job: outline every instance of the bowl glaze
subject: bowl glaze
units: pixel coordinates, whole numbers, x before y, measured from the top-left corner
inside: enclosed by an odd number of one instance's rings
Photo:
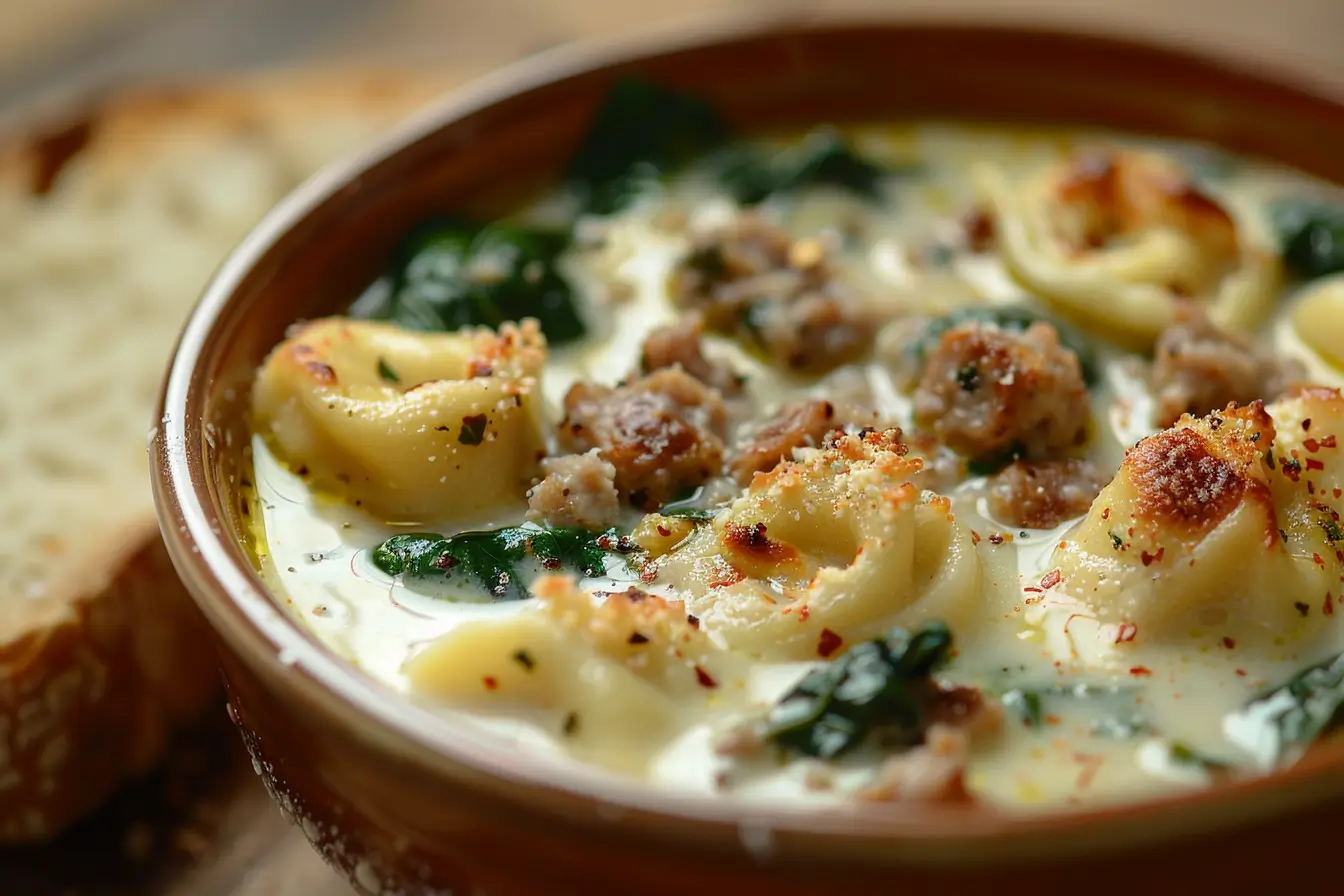
[[[1310,885],[1335,839],[1333,820],[1344,807],[1344,743],[1320,748],[1291,770],[1267,778],[1120,807],[1021,817],[976,807],[895,805],[842,811],[745,811],[708,799],[664,794],[511,751],[506,743],[413,705],[330,655],[290,618],[257,577],[239,538],[246,529],[238,493],[246,459],[248,387],[254,369],[293,321],[339,310],[374,276],[399,232],[431,212],[497,204],[558,172],[614,78],[633,72],[706,96],[741,130],[845,120],[928,117],[1113,127],[1201,140],[1277,159],[1333,180],[1344,180],[1344,107],[1286,72],[1245,71],[1235,57],[1194,56],[1172,48],[1061,31],[906,22],[888,19],[719,24],[553,51],[450,94],[411,122],[314,178],[278,206],[220,268],[185,328],[167,376],[150,443],[159,516],[174,563],[215,630],[231,713],[273,798],[329,861],[364,893],[593,894],[874,892],[880,885],[909,892],[979,892],[1065,883],[1099,893],[1189,883],[1226,892]]]

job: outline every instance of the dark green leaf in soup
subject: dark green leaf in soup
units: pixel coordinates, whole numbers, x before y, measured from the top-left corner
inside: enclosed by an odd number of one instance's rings
[[[1334,203],[1315,200],[1282,200],[1270,207],[1271,218],[1280,243],[1280,249],[1286,268],[1300,279],[1311,279],[1344,271],[1344,203]]]
[[[547,529],[524,526],[460,533],[449,538],[435,533],[411,533],[393,536],[373,550],[373,565],[391,576],[402,575],[407,585],[462,582],[481,588],[495,601],[516,600],[530,597],[523,577],[541,570],[569,572],[585,576],[603,575],[606,556],[634,551],[629,539],[617,535],[614,530],[599,534],[580,529],[563,528]]]
[[[1021,305],[1001,305],[997,306],[972,306],[958,309],[928,323],[911,347],[921,367],[925,358],[937,345],[943,334],[963,324],[973,322],[992,325],[1006,331],[1023,332],[1036,322],[1046,322],[1055,327],[1062,345],[1075,353],[1085,382],[1090,386],[1095,385],[1100,378],[1100,366],[1094,338],[1067,322]]]
[[[1268,766],[1291,761],[1316,739],[1344,728],[1344,653],[1305,669],[1278,686],[1261,693],[1237,713],[1227,719],[1224,727],[1229,735]]]
[[[793,192],[811,186],[830,186],[846,190],[865,199],[879,198],[881,181],[888,173],[885,169],[860,155],[832,128],[818,128],[795,145],[774,153],[743,148],[729,151],[717,161],[717,174],[720,182],[743,205],[755,205],[776,194]]]
[[[723,142],[728,133],[713,108],[702,99],[639,79],[629,78],[617,82],[598,111],[586,137],[570,161],[566,179],[579,195],[585,209],[594,214],[609,214],[622,209],[647,183],[656,181]]]
[[[449,331],[469,326],[499,327],[504,322],[536,317],[551,344],[562,344],[582,338],[588,329],[578,311],[573,289],[558,267],[558,256],[568,246],[569,234],[502,223],[482,227],[450,221],[426,224],[414,231],[401,243],[390,272],[350,308],[353,316],[390,320],[412,330]]]
[[[999,697],[1003,708],[1018,719],[1027,728],[1042,729],[1051,715],[1066,712],[1087,717],[1091,735],[1113,739],[1127,739],[1149,731],[1150,727],[1144,718],[1134,710],[1134,692],[1132,688],[1116,685],[1067,684],[1053,683],[1040,688],[1016,687],[1003,691]]]
[[[922,741],[927,724],[925,717],[929,695],[937,688],[930,675],[951,655],[952,635],[945,625],[930,623],[913,633],[896,626],[885,637],[857,644],[836,660],[809,673],[769,711],[765,724],[765,737],[788,752],[827,759],[846,753],[872,737],[879,737],[885,745],[909,747]]]

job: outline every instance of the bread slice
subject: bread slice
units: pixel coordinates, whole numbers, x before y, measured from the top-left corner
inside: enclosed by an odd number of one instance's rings
[[[100,803],[121,781],[151,768],[172,729],[207,711],[219,694],[213,655],[204,625],[171,569],[159,537],[149,491],[145,441],[156,393],[171,346],[192,304],[215,266],[267,209],[321,164],[423,105],[447,86],[445,77],[422,72],[309,71],[258,75],[227,85],[120,93],[99,104],[90,116],[0,150],[0,440],[0,756],[0,843],[47,839]]]

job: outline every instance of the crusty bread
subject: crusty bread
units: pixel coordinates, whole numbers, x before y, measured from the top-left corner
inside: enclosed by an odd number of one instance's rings
[[[46,839],[101,802],[120,781],[149,769],[171,730],[208,710],[218,693],[208,634],[167,561],[152,510],[144,445],[154,399],[174,337],[207,277],[230,248],[271,205],[326,160],[408,114],[442,90],[446,79],[422,72],[315,72],[257,75],[230,85],[121,93],[99,104],[90,117],[0,151],[0,368],[7,383],[0,393],[0,508],[5,524],[0,539],[0,843]]]

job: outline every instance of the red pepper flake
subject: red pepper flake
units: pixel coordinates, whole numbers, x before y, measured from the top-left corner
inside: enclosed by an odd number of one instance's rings
[[[981,542],[981,537],[979,533],[975,530],[971,528],[971,533],[973,545],[977,545]]]
[[[1322,608],[1323,613],[1328,616],[1334,613],[1333,597],[1328,591],[1325,596]]]
[[[1074,753],[1072,759],[1083,766],[1076,780],[1075,789],[1080,791],[1088,788],[1105,761],[1105,757],[1101,755],[1078,753]]]
[[[843,638],[829,628],[824,628],[821,633],[817,649],[818,655],[824,658],[828,658],[838,650],[843,643]]]
[[[1306,450],[1313,453],[1320,449],[1320,444],[1315,438],[1309,438],[1304,441],[1303,445]]]
[[[1003,536],[998,533],[993,533],[988,536],[988,541],[992,544],[997,546],[1002,544],[1004,540]]]
[[[1319,445],[1323,448],[1330,448],[1332,449],[1337,447],[1337,440],[1335,434],[1330,434],[1319,440]]]
[[[1042,593],[1044,589],[1034,586],[1024,586],[1023,589],[1024,592],[1037,593]]]
[[[649,638],[636,630],[629,636],[627,643],[631,645],[642,645],[648,643]]]
[[[1300,478],[1301,468],[1301,464],[1297,459],[1290,460],[1285,458],[1280,461],[1281,469],[1284,475],[1294,482],[1298,482]]]
[[[1222,639],[1222,643],[1225,648],[1230,649],[1234,649],[1236,645],[1234,639],[1228,636],[1224,636]]]
[[[1071,623],[1075,618],[1081,618],[1094,619],[1097,618],[1088,614],[1078,613],[1074,613],[1067,618],[1063,629],[1064,633],[1067,634]]]
[[[1062,579],[1062,573],[1060,569],[1056,568],[1045,575],[1041,580],[1040,584],[1042,589],[1049,589],[1059,584]]]
[[[687,614],[687,622],[692,629],[698,630],[699,628],[700,621],[698,617],[692,614]]]
[[[481,679],[486,690],[493,691],[498,688],[498,682],[496,678],[492,676],[486,676]]]
[[[1101,518],[1104,520],[1108,520],[1110,516],[1111,508],[1107,507],[1102,510]]]
[[[656,527],[658,534],[662,537],[667,537],[671,534],[670,529],[665,526],[659,523]]]
[[[1235,674],[1242,677],[1245,677],[1247,673],[1244,669],[1240,668],[1235,669]]]
[[[1301,424],[1303,431],[1309,431],[1311,426],[1312,422],[1311,418],[1305,418]]]
[[[730,586],[744,580],[744,574],[732,566],[726,570],[720,569],[717,576],[709,582],[709,587],[714,588],[720,588]]]
[[[1334,487],[1332,491],[1333,492],[1333,496],[1337,499],[1344,496],[1344,490],[1339,487]]]
[[[806,622],[810,614],[810,607],[805,604],[799,609],[799,622]]]
[[[1137,632],[1137,627],[1134,623],[1124,622],[1119,624],[1114,644],[1131,642],[1135,639]]]
[[[695,669],[698,683],[703,687],[708,689],[712,689],[718,686],[716,681],[700,666],[696,664]]]
[[[1314,563],[1319,567],[1324,568],[1324,560],[1319,553],[1313,552],[1312,558]]]
[[[1130,668],[1129,672],[1132,676],[1139,677],[1143,677],[1150,676],[1152,673],[1150,669],[1144,666],[1135,666]]]
[[[1164,555],[1165,548],[1160,546],[1155,554],[1151,554],[1145,550],[1141,552],[1141,560],[1145,568],[1155,562],[1160,562]]]
[[[1311,471],[1323,471],[1325,467],[1322,461],[1316,458],[1307,458],[1305,461],[1306,470]]]

